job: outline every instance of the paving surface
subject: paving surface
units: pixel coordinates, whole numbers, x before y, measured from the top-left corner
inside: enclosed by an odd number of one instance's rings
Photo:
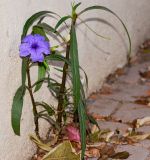
[[[91,114],[99,116],[107,116],[112,118],[104,121],[102,120],[98,120],[98,123],[101,129],[109,129],[113,131],[119,129],[122,135],[124,133],[132,126],[128,125],[134,121],[134,120],[150,116],[150,105],[148,104],[136,103],[135,101],[139,100],[139,97],[145,97],[150,96],[150,77],[142,78],[139,73],[141,70],[145,70],[146,68],[150,68],[150,61],[145,61],[141,59],[136,62],[129,67],[127,67],[120,71],[124,73],[119,73],[115,74],[115,80],[108,80],[104,85],[103,89],[99,92],[92,95],[89,99],[89,104],[88,109]],[[150,140],[147,139],[133,145],[128,144],[126,145],[117,145],[117,151],[128,151],[130,154],[128,160],[150,160]],[[150,125],[146,125],[139,128],[136,130],[145,133],[150,133]],[[150,55],[146,58],[149,59]],[[145,54],[144,57],[145,59]]]

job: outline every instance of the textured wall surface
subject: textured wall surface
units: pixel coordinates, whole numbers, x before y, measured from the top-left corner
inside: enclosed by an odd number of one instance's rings
[[[10,117],[12,100],[15,92],[21,82],[20,73],[21,61],[18,55],[18,47],[23,24],[24,24],[25,20],[35,12],[42,10],[53,10],[60,13],[62,16],[69,12],[70,14],[70,0],[14,0],[16,1],[8,0],[0,0],[0,36],[1,34],[0,45],[1,50],[0,55],[0,105],[1,109],[0,114],[0,160],[28,160],[34,151],[34,145],[29,141],[28,134],[33,132],[33,120],[31,111],[32,111],[29,97],[28,94],[25,98],[21,127],[21,136],[19,137],[15,136],[11,128]],[[89,77],[89,92],[99,89],[106,76],[117,68],[125,64],[126,62],[126,57],[128,46],[127,38],[123,28],[116,18],[110,14],[103,11],[92,11],[88,14],[84,14],[81,18],[83,19],[89,17],[86,22],[96,31],[103,35],[111,37],[110,41],[99,38],[89,31],[85,25],[81,24],[78,27],[79,52],[81,65],[86,71]],[[80,0],[84,3],[80,8],[82,9],[87,6],[94,4],[104,5],[110,8],[119,15],[126,25],[131,36],[132,42],[132,54],[135,55],[138,45],[150,34],[150,23],[149,19],[150,9],[149,0],[111,0]],[[40,94],[40,99],[44,98],[44,94]],[[49,96],[47,100],[52,100]]]

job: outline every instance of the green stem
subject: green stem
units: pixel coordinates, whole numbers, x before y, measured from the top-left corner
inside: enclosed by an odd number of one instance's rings
[[[65,63],[63,68],[63,72],[62,81],[59,93],[58,102],[57,112],[58,116],[57,118],[57,122],[61,128],[62,124],[62,120],[64,108],[63,109],[64,97],[65,90],[67,75],[68,65],[69,64]],[[70,40],[68,43],[67,41],[66,55],[66,59],[69,60],[70,44]],[[75,14],[72,15],[72,20],[71,25],[75,25],[76,23],[77,15]]]
[[[28,84],[28,90],[30,95],[33,108],[34,121],[35,127],[35,132],[38,138],[40,138],[39,134],[39,130],[38,117],[38,112],[37,111],[35,102],[33,94],[31,82],[30,72],[29,61],[28,63],[27,70]]]
[[[61,128],[62,124],[63,111],[63,107],[64,97],[66,82],[67,76],[68,65],[69,64],[65,63],[63,69],[63,73],[61,85],[59,93],[58,102],[57,113],[58,115],[57,122]],[[66,55],[66,59],[69,60],[70,43],[71,42],[67,42]]]

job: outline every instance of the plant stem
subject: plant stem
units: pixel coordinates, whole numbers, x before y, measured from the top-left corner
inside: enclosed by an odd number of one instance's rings
[[[63,68],[63,72],[62,81],[59,94],[58,101],[57,113],[58,115],[57,122],[60,127],[62,126],[62,122],[63,112],[64,111],[63,108],[64,97],[66,82],[67,75],[68,65],[69,64],[65,63]],[[70,44],[70,42],[71,41],[67,42],[66,55],[66,59],[69,60]],[[77,17],[77,16],[78,15],[74,14],[73,13],[72,18],[71,26],[74,25],[75,25]],[[70,32],[71,34],[71,31]]]
[[[63,109],[64,96],[66,83],[67,75],[68,65],[69,64],[65,63],[63,68],[63,72],[62,81],[59,93],[58,101],[57,114],[58,112],[57,122],[60,127],[62,126]],[[71,42],[67,42],[66,55],[66,59],[69,60],[70,43]]]
[[[39,130],[38,117],[38,112],[37,111],[35,102],[33,94],[31,82],[30,74],[29,61],[28,64],[27,70],[28,84],[28,90],[30,95],[33,108],[34,121],[35,127],[35,132],[38,138],[40,138],[39,134]]]

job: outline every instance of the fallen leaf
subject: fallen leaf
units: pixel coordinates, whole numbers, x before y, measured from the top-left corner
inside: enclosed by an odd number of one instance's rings
[[[127,137],[134,142],[138,142],[146,139],[150,137],[150,133],[148,133],[146,134],[138,135],[132,136]]]
[[[71,143],[73,147],[76,151],[78,154],[80,152],[81,148],[81,143],[75,142],[71,142]]]
[[[31,140],[32,141],[40,148],[46,151],[50,151],[51,149],[50,144],[44,144],[43,141],[42,143],[40,139],[39,141],[39,138],[35,135],[29,135],[29,136]]]
[[[104,116],[97,114],[93,114],[92,117],[96,120],[104,120],[108,117]]]
[[[145,117],[141,119],[137,119],[136,124],[136,128],[140,128],[138,127],[148,124],[150,124],[150,117]]]
[[[110,145],[106,145],[101,149],[101,153],[100,151],[101,155],[105,155],[110,156],[114,154],[115,154],[114,146]]]
[[[100,157],[100,153],[99,149],[95,148],[88,148],[88,152],[87,150],[85,154],[87,157],[93,157],[91,158],[96,157]]]
[[[106,140],[106,142],[109,142],[110,138],[116,133],[114,131],[110,131],[112,132],[107,133]]]
[[[140,71],[139,72],[140,76],[146,79],[150,79],[150,70],[146,69],[148,70]]]
[[[130,156],[128,152],[124,151],[125,152],[120,152],[116,153],[111,156],[110,157],[110,158],[117,159],[126,159]]]
[[[91,130],[91,132],[92,134],[96,132],[99,132],[99,128],[95,125],[94,124]]]
[[[98,132],[95,132],[89,135],[89,139],[91,143],[94,143],[99,142],[100,138],[100,131],[96,131]]]
[[[42,160],[80,160],[80,154],[77,154],[71,144],[70,141],[64,141],[64,142],[60,144],[54,148],[47,154],[44,156]]]
[[[135,100],[135,103],[144,105],[148,105],[150,101],[150,97],[148,96],[141,96],[140,98],[139,96],[137,100]]]
[[[113,136],[115,132],[110,131],[109,129],[103,130],[97,130],[97,129],[93,131],[91,132],[93,133],[89,134],[89,139],[90,143],[92,143],[101,142],[99,141],[103,142],[106,141],[104,142],[108,142],[112,136]]]
[[[80,136],[79,129],[75,127],[71,124],[67,126],[66,129],[66,134],[69,140],[71,141],[80,142]]]

